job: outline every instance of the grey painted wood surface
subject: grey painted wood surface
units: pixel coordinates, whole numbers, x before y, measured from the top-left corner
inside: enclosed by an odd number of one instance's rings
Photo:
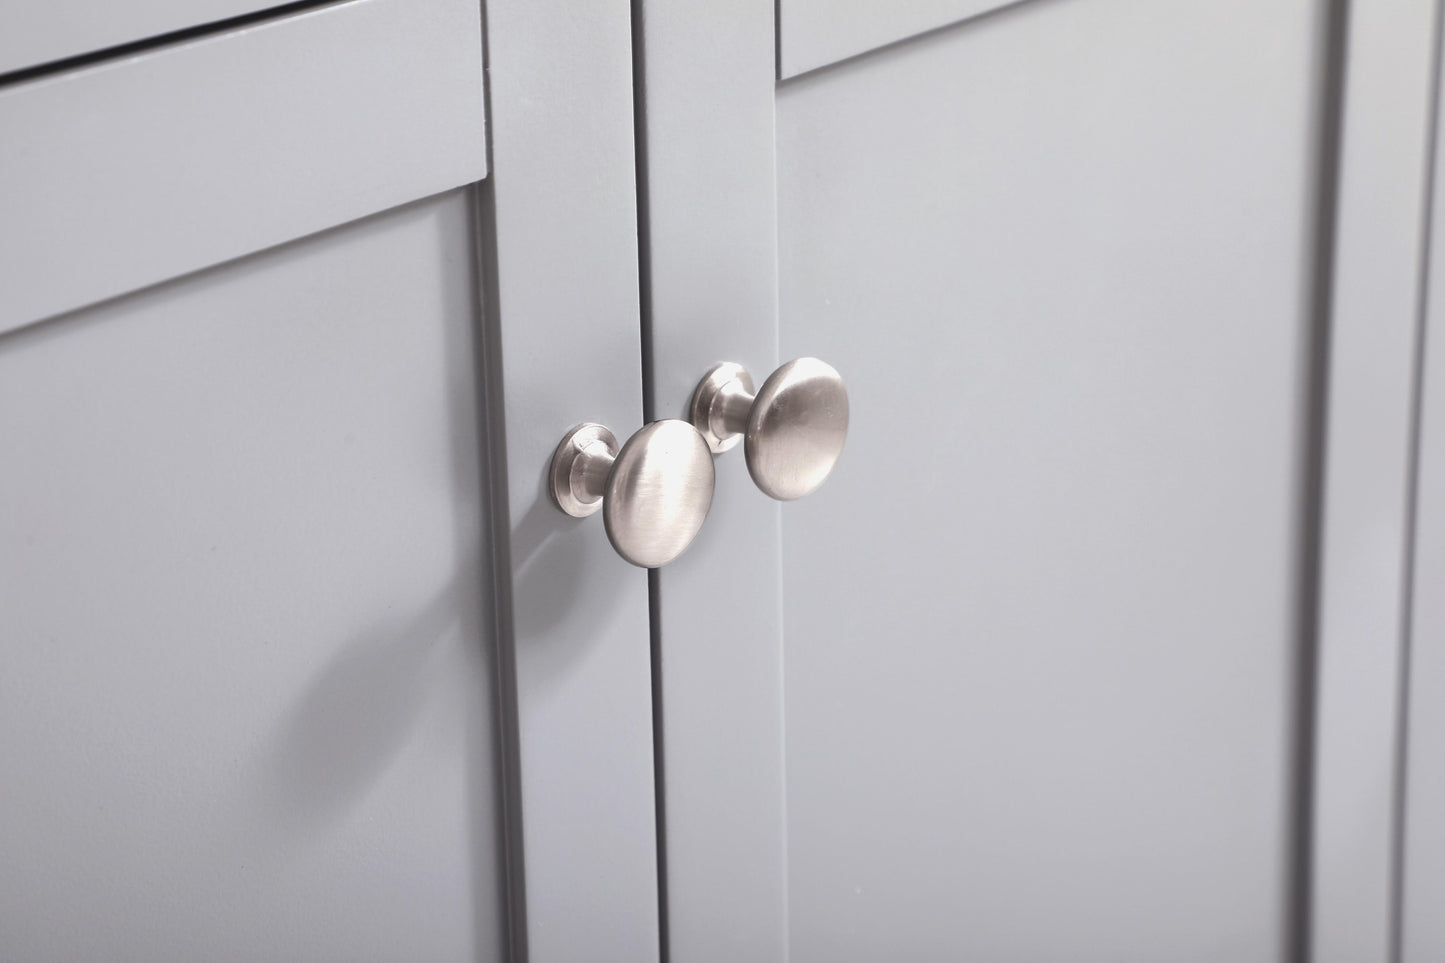
[[[1424,963],[1445,958],[1445,845],[1445,593],[1440,589],[1445,583],[1445,189],[1445,156],[1439,141],[1441,103],[1437,102],[1429,247],[1427,303],[1423,321],[1415,500],[1413,569],[1411,576],[1405,764],[1399,960],[1403,963]]]
[[[781,961],[787,958],[778,505],[759,492],[747,474],[740,448],[716,458],[717,486],[709,519],[688,553],[658,572],[655,582],[656,686],[662,730],[661,805],[666,853],[665,931],[670,958],[679,961]],[[718,360],[745,363],[759,384],[776,365],[776,209],[774,185],[773,5],[770,0],[728,3],[640,3],[644,118],[645,245],[652,417],[684,417],[696,381]]]
[[[567,0],[489,0],[487,14],[493,156],[486,230],[492,238],[489,334],[491,392],[502,399],[502,434],[493,445],[505,445],[506,499],[495,510],[509,529],[504,639],[514,663],[520,852],[524,875],[523,930],[532,963],[612,960],[639,963],[658,957],[658,907],[647,577],[612,551],[598,516],[573,520],[551,505],[542,483],[554,447],[569,427],[586,419],[605,423],[623,440],[640,428],[642,417],[636,203],[629,5],[623,0],[578,5]]]
[[[1317,963],[1385,963],[1390,960],[1395,920],[1396,826],[1408,546],[1412,521],[1409,506],[1416,353],[1428,184],[1437,5],[1433,0],[1349,6],[1331,313],[1320,596],[1311,898],[1311,959]]]
[[[491,579],[481,505],[473,340],[477,314],[470,196],[456,191],[0,339],[0,772],[0,957],[19,960],[152,959],[497,959],[503,951],[491,622],[477,587]]]
[[[1030,960],[1279,960],[1285,951],[1298,595],[1310,315],[1317,89],[1321,73],[1319,5],[1298,0],[1174,3],[1164,17],[1142,0],[1031,3],[783,85],[778,100],[780,355],[818,354],[848,379],[854,417],[845,457],[821,491],[782,510],[790,937],[794,961],[959,958]]]
[[[0,74],[22,69],[221,20],[280,5],[270,0],[91,0],[0,0]]]
[[[932,30],[1024,0],[892,0],[882,3],[865,0],[777,0],[779,77],[788,78]]]
[[[474,0],[358,0],[0,89],[0,215],[7,227],[0,235],[0,332],[480,179],[486,172],[480,10]]]

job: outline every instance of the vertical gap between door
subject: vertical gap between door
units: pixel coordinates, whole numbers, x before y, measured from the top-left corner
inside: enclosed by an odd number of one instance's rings
[[[1337,227],[1348,0],[1328,0],[1322,12],[1320,73],[1321,83],[1315,131],[1314,230],[1308,309],[1307,351],[1303,372],[1304,435],[1300,461],[1300,501],[1296,524],[1300,535],[1298,560],[1297,635],[1288,741],[1290,769],[1287,787],[1286,889],[1284,959],[1293,963],[1309,963],[1311,953],[1314,801],[1315,797],[1317,703],[1324,478],[1332,318],[1331,314]]]
[[[473,226],[474,261],[480,277],[478,307],[477,368],[480,379],[478,394],[485,526],[483,534],[489,550],[483,553],[484,577],[492,589],[493,670],[497,704],[499,774],[497,780],[500,823],[498,834],[503,866],[501,877],[506,952],[509,963],[526,963],[529,953],[527,934],[520,773],[519,715],[516,679],[509,490],[507,475],[503,369],[501,354],[500,316],[492,142],[492,125],[488,123],[485,143],[488,177],[474,188]],[[481,5],[481,47],[484,78],[483,100],[486,117],[493,117],[490,95],[490,55],[487,8]]]
[[[1436,3],[1427,135],[1416,301],[1416,324],[1413,361],[1404,530],[1404,557],[1402,561],[1401,609],[1395,730],[1394,775],[1389,904],[1390,911],[1388,961],[1400,963],[1403,957],[1408,768],[1410,683],[1419,480],[1426,350],[1428,337],[1429,282],[1433,226],[1436,160],[1438,153],[1441,54],[1443,29],[1441,4]]]
[[[642,420],[645,425],[655,419],[653,328],[650,252],[650,202],[648,184],[644,24],[643,0],[630,0],[634,113],[634,156],[638,246],[640,355],[642,398]],[[651,568],[648,572],[649,629],[651,678],[657,890],[659,958],[664,963],[669,960],[669,931],[666,836],[660,585],[659,571]]]
[[[653,364],[653,342],[650,255],[650,215],[647,168],[646,99],[644,77],[643,0],[632,0],[631,6],[634,112],[635,191],[636,195],[639,287],[640,357],[644,425],[655,418],[652,376]]]
[[[773,5],[774,19],[774,69],[775,87],[783,78],[782,69],[781,4],[782,0],[774,0]]]
[[[648,574],[654,764],[657,872],[658,886],[659,954],[662,963],[667,963],[670,956],[667,893],[667,863],[665,842],[666,828],[663,704],[661,665],[659,569],[649,569]]]
[[[504,866],[502,876],[507,957],[513,963],[525,963],[528,957],[520,773],[520,746],[518,728],[509,502],[505,453],[506,447],[497,278],[495,208],[491,178],[476,186],[474,245],[481,277],[480,332],[477,351],[481,385],[479,394],[485,529],[489,552],[484,553],[485,576],[492,587],[491,604],[500,769],[497,790],[501,823],[499,839]]]

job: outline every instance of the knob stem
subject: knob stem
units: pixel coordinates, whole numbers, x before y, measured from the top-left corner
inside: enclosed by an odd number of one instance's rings
[[[750,385],[744,385],[740,380],[733,380],[724,385],[712,402],[708,423],[712,433],[722,439],[727,440],[743,434],[746,430],[747,422],[755,397]]]
[[[749,373],[739,363],[723,362],[713,366],[699,383],[691,399],[689,419],[704,437],[712,453],[720,453],[731,449],[742,440],[755,395],[754,383]]]
[[[608,447],[607,443],[599,438],[586,443],[573,461],[570,473],[570,482],[573,493],[583,502],[590,505],[601,500],[604,494],[608,475],[616,459],[616,449]]]

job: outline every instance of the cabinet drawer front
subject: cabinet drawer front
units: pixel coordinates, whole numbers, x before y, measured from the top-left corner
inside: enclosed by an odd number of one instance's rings
[[[358,0],[206,37],[148,53],[0,89],[0,268],[0,332],[480,179],[486,172],[480,10],[471,0]]]

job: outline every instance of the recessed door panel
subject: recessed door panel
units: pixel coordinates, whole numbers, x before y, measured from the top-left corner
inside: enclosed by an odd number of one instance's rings
[[[1171,5],[1167,15],[1133,1],[1032,4],[782,86],[777,105],[781,356],[823,356],[848,378],[854,415],[844,461],[820,492],[782,511],[790,909],[793,959],[1276,960],[1285,932],[1302,441],[1309,312],[1317,31],[1312,3]]]
[[[483,528],[475,342],[477,307],[471,191],[453,192],[1,338],[0,342],[0,813],[0,956],[15,959],[495,959],[503,952],[502,868],[488,535]]]

